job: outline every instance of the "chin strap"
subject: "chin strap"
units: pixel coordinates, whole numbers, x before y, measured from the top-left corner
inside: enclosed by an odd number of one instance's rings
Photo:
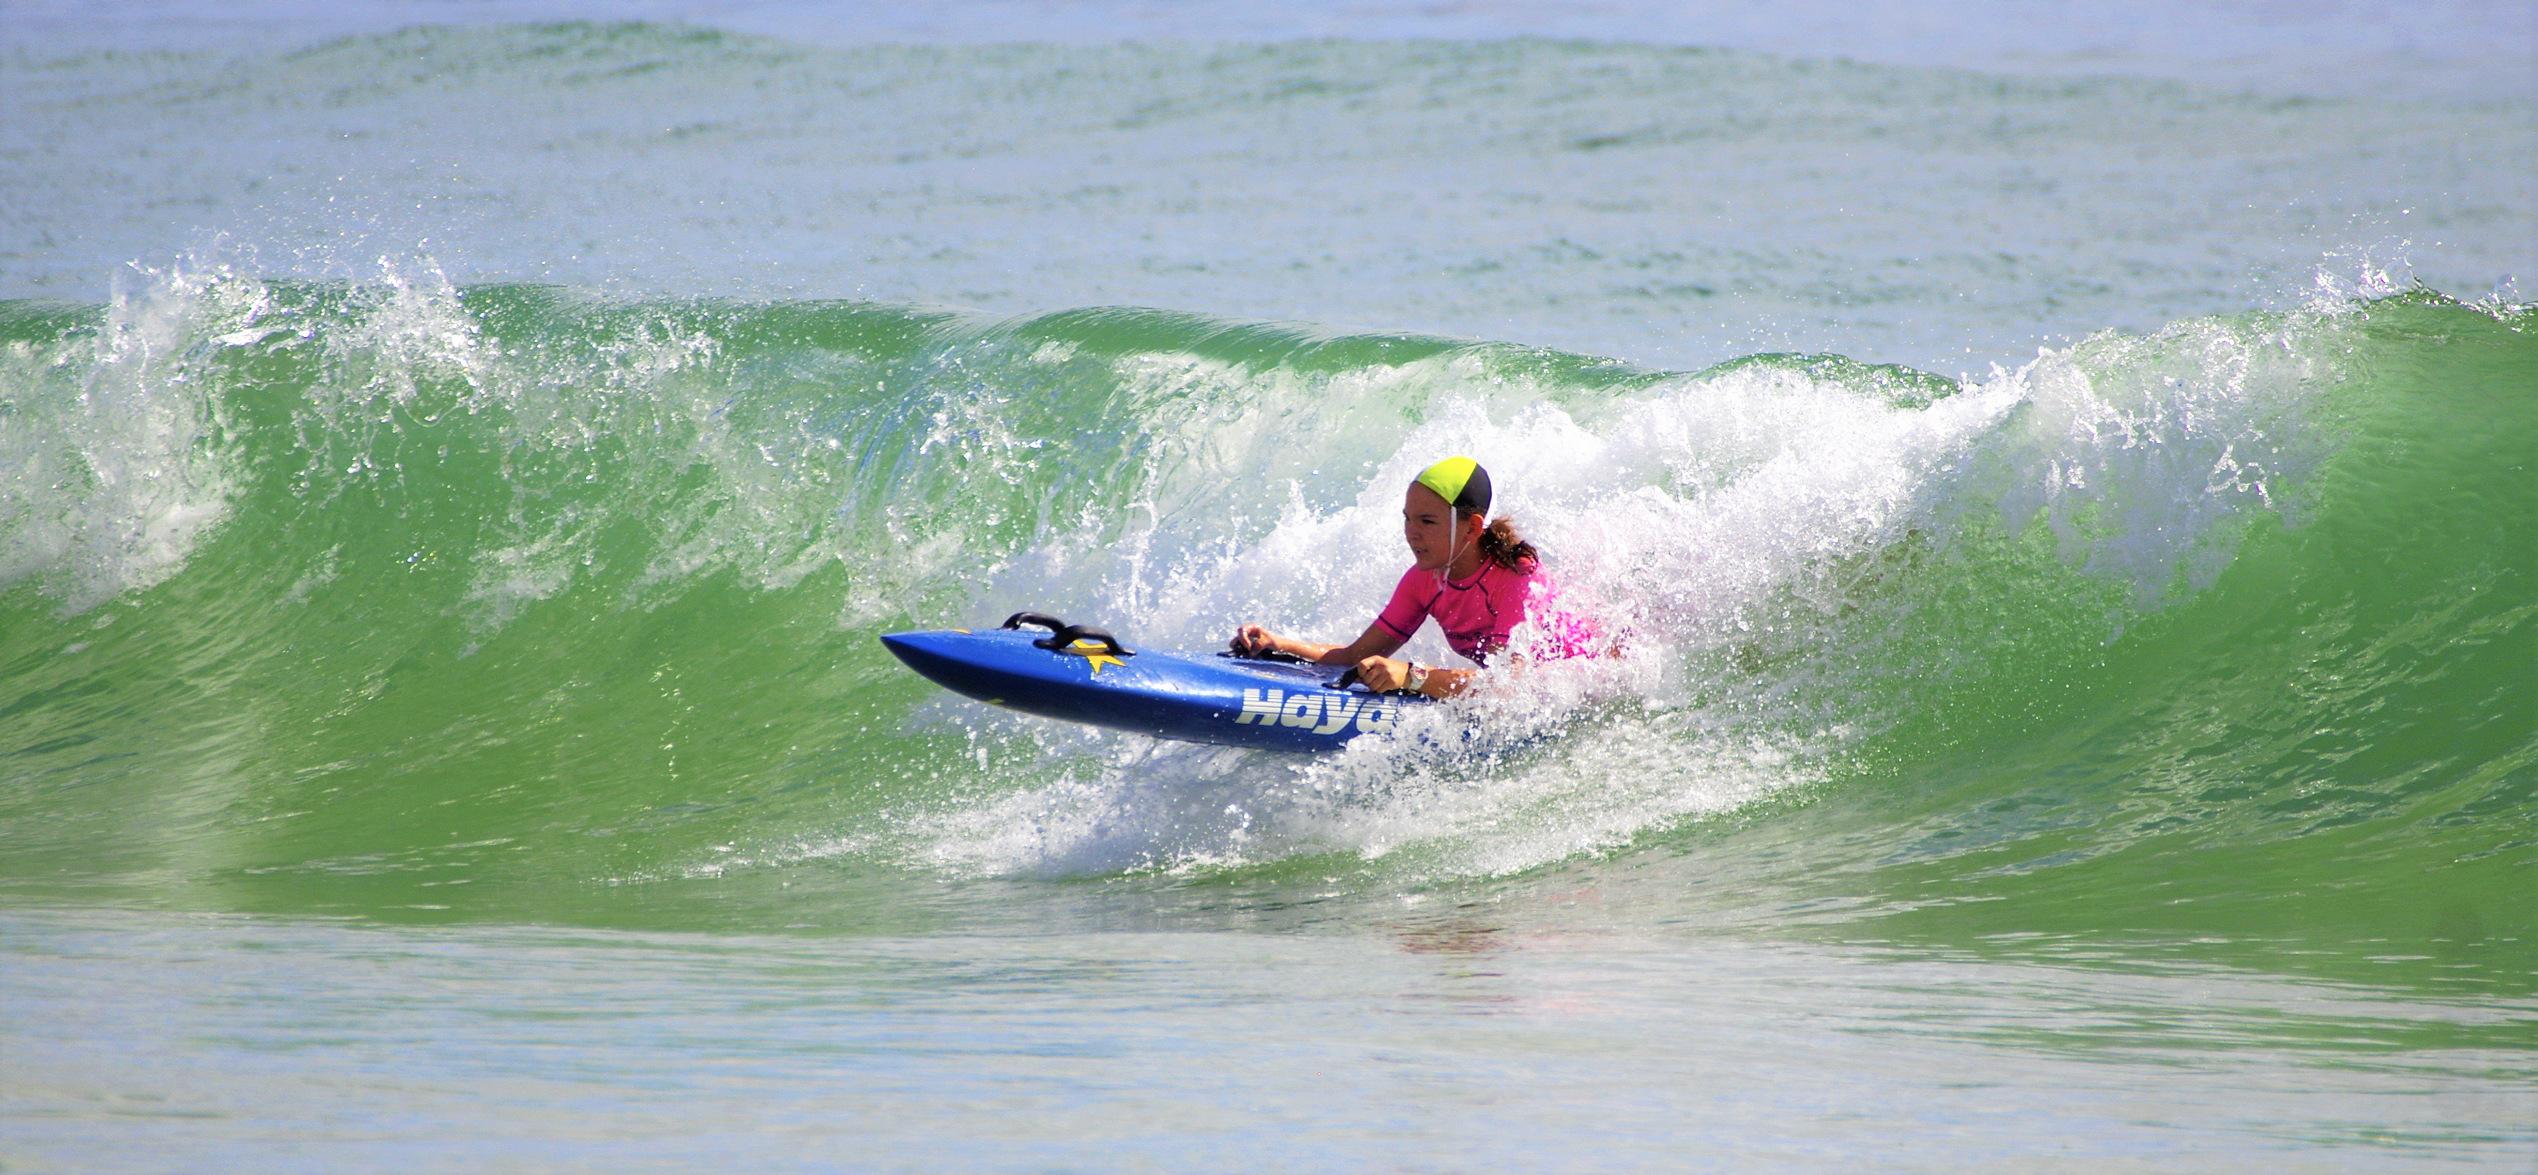
[[[1451,527],[1452,533],[1449,540],[1449,558],[1446,567],[1436,576],[1441,590],[1468,590],[1468,587],[1458,587],[1452,583],[1451,577],[1454,565],[1459,555],[1459,538],[1460,528],[1458,523]],[[1449,509],[1449,517],[1460,517],[1462,512]]]

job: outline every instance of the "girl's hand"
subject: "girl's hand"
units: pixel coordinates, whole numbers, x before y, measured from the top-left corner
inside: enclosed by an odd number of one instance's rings
[[[1238,629],[1229,644],[1230,651],[1241,657],[1257,657],[1266,653],[1279,651],[1280,638],[1260,625],[1245,625]]]
[[[1359,661],[1356,666],[1358,680],[1378,694],[1407,688],[1409,666],[1406,662],[1382,656],[1372,656]]]

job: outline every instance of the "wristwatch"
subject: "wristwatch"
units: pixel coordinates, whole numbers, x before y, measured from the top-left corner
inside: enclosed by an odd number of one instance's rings
[[[1413,693],[1424,693],[1424,687],[1429,675],[1429,670],[1410,660],[1406,679],[1407,687]]]

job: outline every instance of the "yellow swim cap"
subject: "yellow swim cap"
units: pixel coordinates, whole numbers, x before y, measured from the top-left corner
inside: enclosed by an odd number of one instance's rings
[[[1415,483],[1426,487],[1459,511],[1486,515],[1492,498],[1491,482],[1486,470],[1469,457],[1455,456],[1436,462],[1416,476]]]

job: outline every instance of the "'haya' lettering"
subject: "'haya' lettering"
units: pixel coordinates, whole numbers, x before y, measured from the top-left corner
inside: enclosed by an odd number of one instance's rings
[[[1291,695],[1281,689],[1245,689],[1240,710],[1233,720],[1238,724],[1280,725],[1309,729],[1317,735],[1336,735],[1345,730],[1353,719],[1360,733],[1379,733],[1390,729],[1398,717],[1399,705],[1356,693],[1321,693],[1301,692]]]
[[[1282,707],[1285,691],[1275,689],[1259,690],[1245,688],[1243,692],[1243,707],[1236,719],[1236,724],[1274,724]]]

